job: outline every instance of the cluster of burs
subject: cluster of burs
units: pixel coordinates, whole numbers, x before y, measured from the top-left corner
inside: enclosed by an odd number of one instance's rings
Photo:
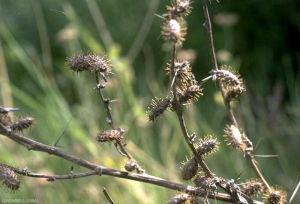
[[[176,0],[171,2],[171,5],[166,7],[168,12],[160,16],[163,20],[161,35],[164,40],[171,44],[172,48],[172,56],[166,67],[166,73],[170,78],[170,92],[164,97],[152,99],[151,104],[147,112],[148,120],[153,121],[162,116],[165,111],[174,112],[178,116],[182,129],[184,129],[183,114],[183,107],[189,107],[196,101],[203,95],[201,85],[211,79],[211,81],[221,85],[224,102],[229,104],[232,101],[236,101],[242,93],[246,91],[243,81],[240,75],[234,70],[230,66],[224,65],[216,67],[209,72],[209,76],[198,82],[192,72],[192,68],[188,60],[177,58],[177,52],[182,43],[185,39],[187,32],[187,28],[184,18],[190,14],[192,9],[190,0]],[[206,159],[218,150],[219,144],[216,138],[210,135],[204,137],[195,142],[196,134],[194,133],[187,136],[187,141],[194,155],[190,157],[183,164],[181,171],[181,176],[183,180],[191,180],[196,188],[202,189],[203,194],[199,197],[186,192],[182,192],[170,199],[168,204],[187,203],[208,203],[208,197],[212,198],[218,188],[221,188],[230,194],[234,199],[236,203],[248,203],[246,198],[250,198],[256,194],[263,193],[263,197],[266,202],[274,204],[284,203],[286,198],[286,192],[277,187],[272,187],[266,188],[265,184],[259,179],[252,179],[241,185],[237,185],[233,179],[225,179],[218,177],[210,171],[205,162]],[[253,154],[253,145],[241,128],[239,128],[236,124],[232,123],[227,125],[224,129],[224,136],[226,143],[236,149],[240,149],[245,154]]]

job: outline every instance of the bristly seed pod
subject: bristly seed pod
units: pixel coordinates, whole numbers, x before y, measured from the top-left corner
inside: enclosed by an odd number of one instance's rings
[[[183,61],[179,61],[175,60],[174,65],[175,77],[177,78],[183,82],[187,82],[191,80],[194,80],[194,76],[192,72],[192,67],[191,69],[190,64],[189,62],[185,60]],[[168,63],[167,65],[166,72],[167,70],[167,75],[170,75],[171,69],[171,63]]]
[[[4,186],[5,186],[9,189],[13,191],[17,191],[20,187],[20,181],[17,174],[11,169],[7,166],[2,164],[0,166],[0,180]]]
[[[244,151],[247,147],[245,143],[244,142],[244,134],[240,132],[240,130],[236,127],[233,125],[227,125],[224,130],[225,135],[222,135],[226,138],[225,141],[228,141],[228,145],[229,145],[237,149],[237,148],[241,148]]]
[[[246,91],[246,90],[243,84],[238,84],[240,85],[231,86],[227,86],[226,89],[226,98],[230,101],[238,98],[242,93]]]
[[[125,164],[125,166],[124,166],[126,171],[131,172],[136,169],[137,165],[137,162],[133,159],[128,160]]]
[[[182,168],[181,175],[184,180],[189,180],[193,178],[196,174],[198,170],[198,164],[195,158],[196,157],[193,157],[191,158],[186,162]]]
[[[264,203],[271,204],[283,204],[287,203],[286,198],[287,194],[286,191],[285,191],[278,187],[271,187],[271,188],[267,190],[267,192],[263,195],[264,201]]]
[[[188,83],[184,83],[181,88],[177,88],[179,99],[180,103],[184,105],[189,105],[191,104],[191,100],[197,101],[198,99],[202,94],[202,89],[200,88],[200,84],[199,86],[196,81],[191,81]]]
[[[96,72],[94,73],[101,74],[104,78],[104,75],[107,75],[111,73],[112,67],[109,61],[110,60],[105,59],[105,56],[101,56],[96,54],[92,54],[84,55],[82,52],[81,54],[72,56],[73,57],[68,58],[67,65],[70,69],[76,72],[89,71]]]
[[[185,40],[184,37],[185,37],[187,28],[184,27],[184,21],[181,21],[180,23],[176,20],[172,19],[170,20],[166,20],[163,24],[161,34],[164,40],[172,42],[175,44],[180,43],[178,42],[183,41]]]
[[[200,139],[199,142],[199,143],[196,148],[197,151],[199,155],[201,155],[205,157],[207,157],[214,153],[218,150],[219,146],[219,141],[218,143],[217,139],[212,139],[212,136],[208,135],[209,136],[205,136],[204,139]]]
[[[252,196],[257,194],[261,192],[262,191],[263,183],[261,181],[255,180],[249,180],[251,181],[247,181],[246,184],[243,185],[243,189],[241,190],[242,192],[243,193],[248,196]]]
[[[214,179],[207,176],[199,175],[198,177],[197,175],[197,179],[196,177],[193,182],[194,182],[195,186],[199,187],[203,189],[210,189],[211,187],[214,183]]]
[[[11,118],[10,117],[7,113],[0,113],[0,123],[4,125],[5,126],[9,126],[12,122]]]
[[[24,131],[22,130],[27,129],[34,124],[35,120],[34,118],[30,117],[24,117],[26,118],[22,118],[15,122],[10,125],[10,129],[13,131]]]
[[[67,64],[66,62],[67,67],[68,67],[72,70],[76,72],[80,72],[85,71],[93,69],[92,68],[89,63],[89,57],[84,55],[83,53],[79,53],[81,54],[71,56],[71,57],[67,59]]]
[[[152,109],[150,108],[149,107],[147,113],[149,120],[150,121],[154,121],[159,115],[163,114],[164,111],[168,109],[171,101],[171,98],[169,97],[164,98],[166,99],[160,99],[156,98],[156,100],[152,99],[151,103]]]
[[[106,130],[102,132],[97,135],[96,140],[98,142],[104,142],[117,140],[119,141],[123,139],[124,130],[121,128],[116,128],[118,129]]]
[[[240,75],[229,66],[228,69],[226,65],[222,65],[219,70],[211,70],[210,73],[213,81],[217,81],[217,80],[221,81],[225,81],[230,85],[241,85],[243,83],[241,77],[240,79]]]
[[[189,5],[191,4],[190,0],[174,0],[171,2],[172,6],[167,6],[168,13],[163,15],[164,18],[171,19],[177,19],[179,17],[186,16],[190,14],[191,12],[192,7]],[[177,2],[177,6],[175,6],[176,4]],[[176,9],[177,7],[177,11]]]

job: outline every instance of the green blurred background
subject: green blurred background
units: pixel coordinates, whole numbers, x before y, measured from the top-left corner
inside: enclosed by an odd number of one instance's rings
[[[181,181],[179,171],[181,164],[191,154],[184,142],[175,115],[169,112],[153,123],[148,123],[145,113],[153,97],[165,97],[168,90],[168,78],[165,74],[165,66],[170,57],[170,46],[163,41],[160,36],[161,19],[153,14],[163,14],[170,2],[157,0],[132,2],[128,0],[42,1],[35,0],[11,1],[0,0],[0,104],[7,107],[17,107],[21,109],[13,117],[32,116],[38,121],[33,130],[22,132],[28,137],[52,146],[71,118],[73,119],[60,143],[62,150],[96,163],[116,169],[123,169],[124,160],[111,144],[96,144],[93,139],[97,133],[108,128],[105,123],[106,115],[99,98],[93,89],[96,84],[93,76],[87,73],[79,74],[73,73],[65,67],[66,58],[74,54],[85,52],[106,53],[112,62],[114,75],[109,76],[105,96],[117,100],[112,106],[115,123],[126,131],[125,138],[128,149],[147,173],[176,182],[192,184],[192,182]],[[300,11],[300,2],[289,0],[261,1],[254,0],[242,1],[212,1],[209,5],[212,21],[215,44],[219,64],[229,64],[242,75],[247,91],[238,102],[233,103],[235,113],[239,122],[255,145],[261,140],[254,153],[260,155],[280,155],[274,158],[256,158],[260,169],[270,185],[279,185],[286,189],[289,196],[294,189],[300,169],[299,149],[300,139]],[[10,199],[37,199],[39,203],[108,203],[102,192],[102,186],[106,188],[116,203],[164,203],[177,193],[176,192],[155,186],[111,177],[94,177],[71,180],[64,180],[48,183],[44,179],[22,178],[21,190],[13,193],[2,187],[1,198]],[[223,144],[223,130],[229,120],[216,87],[211,81],[203,84],[204,94],[195,105],[185,110],[187,126],[190,133],[195,132],[199,138],[209,134],[215,135],[222,143],[219,152],[206,161],[215,174],[226,179],[235,179],[247,165],[244,160],[242,153]],[[188,34],[179,54],[181,58],[190,58],[196,78],[200,81],[207,76],[212,67],[210,59],[201,1],[194,1],[191,15],[187,17]],[[71,163],[43,153],[28,151],[4,137],[1,137],[0,150],[0,161],[22,168],[26,166],[33,172],[41,173],[68,174]],[[240,177],[240,183],[255,176],[249,166]],[[86,172],[84,168],[74,165],[75,172]],[[299,192],[293,203],[300,203]]]

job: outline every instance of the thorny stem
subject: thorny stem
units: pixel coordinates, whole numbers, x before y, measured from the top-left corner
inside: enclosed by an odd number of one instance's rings
[[[208,36],[210,53],[214,71],[215,70],[218,70],[218,66],[217,62],[216,57],[214,46],[212,31],[211,23],[208,8],[206,2],[206,0],[203,0],[202,3],[205,19],[205,26],[207,30],[207,34]],[[270,187],[266,180],[264,178],[257,166],[253,157],[253,147],[252,143],[248,143],[248,147],[249,151],[245,152],[245,156],[247,160],[251,165],[255,173],[261,180],[268,189],[270,189]],[[238,129],[238,125],[229,101],[226,97],[226,93],[222,83],[223,82],[219,81],[217,83],[222,95],[225,106],[229,116],[232,124],[236,126]]]
[[[146,183],[152,184],[170,189],[188,193],[192,195],[199,196],[203,196],[207,195],[206,191],[198,188],[165,180],[163,179],[146,174],[138,174],[121,171],[113,169],[98,165],[64,152],[55,148],[25,137],[21,135],[9,131],[4,125],[0,124],[0,134],[8,137],[8,138],[25,147],[29,150],[39,151],[47,153],[61,158],[69,161],[78,165],[86,168],[92,170],[91,174],[106,175],[126,179],[138,181]],[[220,193],[208,193],[208,199],[209,198],[215,198],[222,201],[229,202],[235,202],[229,195]],[[252,201],[249,203],[262,204],[261,202],[257,201]]]
[[[98,88],[100,97],[106,110],[107,116],[109,121],[110,121],[109,125],[110,125],[112,129],[116,129],[115,128],[111,112],[110,102],[109,99],[105,99],[104,94],[103,96],[102,89],[100,88]],[[130,154],[125,148],[125,145],[121,142],[123,141],[115,140],[115,146],[117,149],[117,150],[121,155],[126,157],[130,159],[134,159]],[[97,73],[95,73],[96,81],[97,84],[101,84],[100,83],[99,77]],[[142,172],[144,171],[137,163],[137,167],[136,167],[138,172]]]
[[[99,176],[99,171],[94,171],[83,173],[72,174],[62,175],[53,175],[45,174],[35,173],[28,171],[20,170],[16,168],[6,164],[0,163],[0,166],[9,168],[10,169],[15,172],[24,176],[38,178],[45,178],[48,180],[46,181],[51,181],[51,182],[56,180],[65,179],[74,179],[79,178],[92,176],[96,175]]]
[[[110,123],[109,123],[112,129],[116,129],[114,127],[114,124],[110,109],[109,103],[108,99],[105,99],[103,94],[101,88],[98,88],[101,99],[106,110],[107,116],[110,121]],[[100,84],[100,82],[99,78],[98,73],[95,73],[96,80],[97,84]]]
[[[172,84],[173,95],[174,97],[175,110],[178,117],[181,129],[183,134],[186,141],[193,153],[198,163],[202,168],[205,173],[210,177],[213,177],[213,174],[205,163],[202,157],[202,156],[199,155],[193,144],[190,140],[186,127],[182,111],[182,107],[178,99],[176,85],[175,64],[174,66],[176,55],[176,46],[174,42],[173,44],[172,54],[171,65],[171,73],[170,80],[171,82],[174,81]]]

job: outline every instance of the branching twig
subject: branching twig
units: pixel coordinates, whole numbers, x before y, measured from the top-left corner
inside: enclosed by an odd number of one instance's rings
[[[47,153],[51,155],[57,156],[64,159],[83,167],[92,170],[91,175],[106,175],[126,179],[138,181],[164,187],[166,188],[184,192],[186,192],[192,195],[203,196],[207,194],[204,190],[194,187],[169,181],[146,174],[138,174],[121,171],[109,168],[89,162],[89,161],[82,159],[70,154],[66,153],[51,146],[46,145],[13,132],[9,133],[8,129],[0,123],[0,134],[5,136],[19,144],[26,147],[29,150],[39,151]],[[228,202],[233,202],[232,198],[228,195],[220,193],[214,194],[209,192],[208,197],[211,198],[216,198],[216,199]],[[91,176],[87,173],[86,174],[87,176]],[[49,178],[52,179],[51,175]],[[68,179],[70,176],[68,174]]]
[[[202,2],[205,19],[205,26],[207,30],[207,34],[208,36],[210,53],[214,71],[215,70],[218,70],[218,66],[215,52],[213,39],[211,23],[208,8],[206,2],[206,0],[203,0]],[[254,159],[253,152],[253,146],[251,141],[247,138],[247,149],[245,153],[245,156],[247,160],[251,165],[258,178],[262,179],[261,180],[268,189],[270,189],[270,187],[266,180],[264,178],[257,166]],[[237,127],[239,127],[236,120],[232,109],[229,101],[226,96],[226,92],[223,86],[223,85],[222,81],[217,81],[218,86],[221,92],[225,106],[231,121],[231,123]]]

